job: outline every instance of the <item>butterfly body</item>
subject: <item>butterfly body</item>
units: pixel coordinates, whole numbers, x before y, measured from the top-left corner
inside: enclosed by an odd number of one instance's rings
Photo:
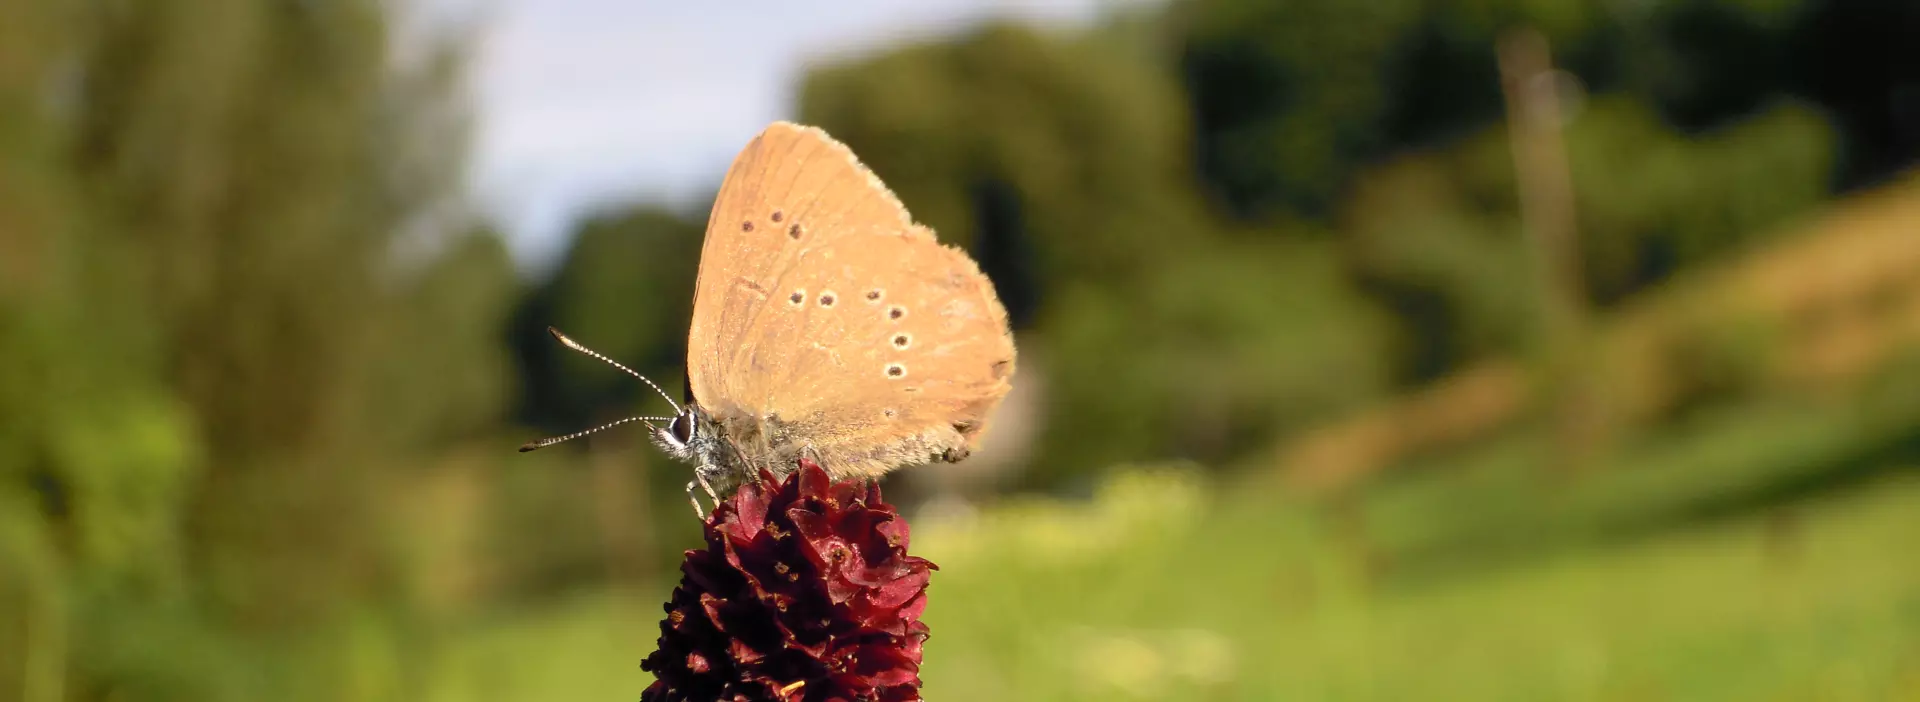
[[[651,439],[666,455],[695,465],[696,483],[723,494],[766,469],[784,477],[803,456],[828,469],[835,477],[878,476],[899,466],[963,460],[971,451],[965,436],[956,430],[945,432],[934,430],[899,437],[874,446],[847,441],[850,437],[807,432],[803,427],[795,427],[777,417],[759,417],[743,414],[725,418],[715,417],[696,404],[688,404],[667,425],[654,428]]]

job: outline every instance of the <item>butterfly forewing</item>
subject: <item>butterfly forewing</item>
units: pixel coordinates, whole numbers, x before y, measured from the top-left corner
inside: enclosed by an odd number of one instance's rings
[[[689,334],[688,370],[694,395],[710,406],[719,401],[740,399],[723,384],[738,376],[736,362],[753,340],[745,337],[746,329],[774,298],[779,275],[791,267],[792,259],[805,247],[815,243],[819,231],[838,231],[843,220],[909,224],[906,212],[896,198],[863,168],[845,147],[813,128],[779,122],[766,129],[744,148],[729,169],[711,213],[702,251]]]
[[[901,204],[846,148],[815,129],[777,122],[744,149],[727,176],[707,230],[689,342],[689,381],[695,396],[754,463],[779,464],[807,450],[838,474],[875,474],[900,465],[964,456],[1008,386],[1015,355],[1005,313],[987,280],[963,253],[938,244],[931,231],[913,224]]]

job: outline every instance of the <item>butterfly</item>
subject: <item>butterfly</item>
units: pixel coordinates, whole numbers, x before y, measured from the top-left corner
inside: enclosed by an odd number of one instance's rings
[[[704,518],[696,486],[714,500],[766,470],[784,476],[806,457],[837,477],[878,477],[901,466],[963,460],[977,447],[993,411],[1010,389],[1016,354],[1006,312],[989,280],[963,251],[940,244],[932,230],[914,222],[898,198],[845,146],[818,128],[777,121],[758,134],[733,161],[711,211],[700,259],[687,346],[685,403],[679,403],[650,380],[550,328],[562,344],[612,365],[648,384],[674,407],[671,417],[631,417],[573,434],[527,443],[525,452],[633,421],[645,422],[654,443],[670,456],[694,464],[694,479],[687,484],[689,499]]]

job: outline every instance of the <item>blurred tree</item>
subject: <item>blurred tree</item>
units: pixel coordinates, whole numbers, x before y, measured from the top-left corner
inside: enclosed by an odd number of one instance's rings
[[[1785,64],[1802,70],[1795,93],[1812,99],[1832,114],[1838,128],[1841,146],[1839,186],[1851,188],[1879,182],[1913,166],[1920,158],[1920,41],[1920,4],[1879,0],[1807,0],[1811,8],[1795,16]]]
[[[1177,254],[1121,292],[1080,285],[1063,291],[1044,313],[1039,343],[1047,352],[1051,399],[1036,479],[1053,480],[1125,462],[1172,456],[1223,466],[1267,445],[1276,434],[1302,429],[1326,416],[1348,411],[1383,393],[1387,374],[1382,321],[1377,311],[1344,280],[1334,250],[1322,243],[1232,244]]]
[[[1773,224],[1809,210],[1823,196],[1832,150],[1831,128],[1802,105],[1776,105],[1760,116],[1701,139],[1690,139],[1668,128],[1632,99],[1606,99],[1593,102],[1570,124],[1567,133],[1588,299],[1610,305],[1687,267],[1751,247],[1777,231]],[[1398,364],[1407,379],[1426,379],[1470,359],[1525,352],[1537,333],[1519,229],[1511,160],[1504,134],[1491,129],[1457,147],[1406,157],[1362,175],[1343,217],[1350,259],[1363,281],[1401,311],[1412,355]]]
[[[614,411],[624,417],[642,406],[659,415],[668,409],[652,390],[621,373],[559,346],[546,330],[550,325],[653,379],[680,400],[686,333],[705,222],[656,207],[640,207],[590,216],[576,227],[570,248],[555,274],[523,300],[511,333],[524,385],[520,411],[522,420],[553,432],[573,432]]]
[[[1154,62],[1127,47],[1089,38],[1073,40],[1006,25],[993,25],[953,40],[910,47],[856,63],[818,68],[806,77],[800,92],[800,116],[845,140],[899,194],[917,217],[955,244],[970,245],[980,236],[980,221],[1016,202],[1022,226],[999,228],[993,236],[1025,235],[1048,284],[1087,281],[1121,281],[1157,263],[1168,245],[1203,246],[1212,236],[1205,213],[1187,185],[1190,169],[1185,148],[1187,126],[1176,87]],[[1012,299],[1007,304],[1019,309],[1036,301]],[[996,281],[1012,272],[988,269]]]
[[[407,464],[496,419],[502,397],[493,343],[514,287],[503,249],[488,233],[462,231],[444,206],[459,177],[462,125],[454,95],[459,51],[441,43],[404,61],[392,54],[386,2],[70,3],[29,0],[0,8],[0,329],[0,564],[0,588],[26,590],[0,599],[0,659],[30,663],[0,668],[0,689],[36,700],[286,698],[294,678],[313,699],[383,696],[354,683],[361,660],[321,644],[367,610],[398,606],[383,487]],[[406,266],[395,255],[403,232],[451,231],[425,259]]]
[[[1236,216],[1258,220],[1301,213],[1313,216],[1327,213],[1361,167],[1406,148],[1444,144],[1501,119],[1493,47],[1499,32],[1522,23],[1542,29],[1556,48],[1556,61],[1597,93],[1622,93],[1648,102],[1666,122],[1691,134],[1711,130],[1754,116],[1785,97],[1815,102],[1834,117],[1843,151],[1833,173],[1845,188],[1875,182],[1920,159],[1920,52],[1905,38],[1920,30],[1920,10],[1910,4],[1860,0],[1699,0],[1630,4],[1594,2],[1544,3],[1523,0],[1345,3],[1329,0],[1184,0],[1171,7],[1182,73],[1194,116],[1200,172],[1209,190]]]
[[[1382,152],[1381,122],[1391,99],[1386,75],[1389,61],[1419,19],[1421,4],[1407,0],[1367,3],[1315,0],[1282,3],[1241,0],[1187,2],[1174,8],[1182,36],[1181,69],[1195,121],[1198,167],[1213,195],[1234,215],[1258,219],[1290,211],[1320,212],[1330,205],[1357,161]]]
[[[1397,375],[1410,381],[1433,377],[1486,346],[1489,336],[1523,337],[1515,296],[1516,250],[1478,236],[1424,237],[1418,231],[1485,227],[1461,221],[1477,212],[1506,217],[1514,191],[1511,176],[1463,198],[1445,213],[1395,214],[1381,204],[1425,195],[1382,195],[1381,178],[1415,189],[1456,189],[1457,168],[1389,165],[1410,150],[1451,150],[1503,120],[1494,48],[1500,31],[1521,24],[1539,27],[1551,38],[1558,62],[1590,92],[1627,104],[1578,120],[1595,149],[1572,146],[1590,294],[1605,304],[1724,251],[1817,199],[1836,164],[1827,154],[1834,142],[1811,112],[1777,110],[1783,98],[1806,95],[1839,112],[1840,144],[1898,142],[1896,130],[1848,126],[1862,109],[1833,97],[1835,80],[1810,80],[1808,70],[1833,71],[1829,63],[1800,61],[1810,46],[1835,42],[1828,33],[1875,16],[1895,27],[1911,25],[1914,13],[1837,0],[1704,0],[1634,5],[1519,1],[1395,3],[1381,5],[1255,0],[1184,0],[1170,9],[1194,124],[1200,179],[1233,216],[1248,221],[1320,220],[1338,211],[1365,220],[1350,247],[1362,279],[1393,312],[1405,343]],[[1866,49],[1822,54],[1848,61],[1850,75],[1879,87],[1848,89],[1898,103],[1900,51],[1870,31]],[[1859,172],[1886,172],[1888,159],[1847,155],[1838,168],[1843,182],[1857,181]],[[1402,262],[1402,273],[1382,277],[1385,256]],[[1751,180],[1765,171],[1794,174],[1775,183]],[[1653,158],[1640,146],[1659,142],[1671,157]],[[1725,151],[1689,146],[1687,138],[1726,144]],[[1656,169],[1654,178],[1634,174],[1622,161]],[[1750,141],[1727,133],[1767,132]],[[1404,242],[1393,254],[1385,239]]]
[[[389,376],[377,384],[381,390],[377,399],[395,421],[380,427],[394,444],[427,442],[430,447],[472,440],[492,440],[513,399],[511,358],[500,338],[509,320],[511,308],[523,295],[510,254],[501,235],[490,229],[464,231],[419,269],[407,273],[396,285],[398,300],[383,335],[383,346],[394,355],[378,369]]]

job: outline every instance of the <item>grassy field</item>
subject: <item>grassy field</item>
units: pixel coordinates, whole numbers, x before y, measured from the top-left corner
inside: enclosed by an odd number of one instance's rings
[[[1895,470],[1783,510],[1678,525],[1635,537],[1534,550],[1475,565],[1469,548],[1459,568],[1402,568],[1399,560],[1420,544],[1392,531],[1393,515],[1411,503],[1451,499],[1410,486],[1347,513],[1220,493],[1187,471],[1127,471],[1090,500],[1071,504],[1035,501],[1007,503],[967,518],[916,522],[915,550],[943,565],[931,590],[925,690],[932,700],[1920,700],[1920,474]],[[428,701],[634,699],[650,679],[636,664],[651,648],[665,584],[656,595],[587,596],[548,611],[529,611],[459,635],[430,676]]]

